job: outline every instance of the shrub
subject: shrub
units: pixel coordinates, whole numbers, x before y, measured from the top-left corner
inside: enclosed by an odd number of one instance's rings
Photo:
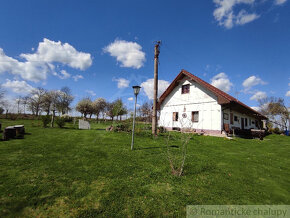
[[[161,126],[159,127],[158,128],[158,133],[166,133],[167,131],[165,127]]]
[[[67,114],[63,114],[62,116],[61,114],[61,118],[63,118],[65,122],[72,122],[73,118]]]
[[[272,133],[278,134],[282,133],[281,132],[279,128],[277,127],[272,130],[274,132]]]
[[[65,125],[65,119],[61,117],[57,117],[55,121],[57,125],[59,128],[63,128]]]
[[[47,127],[50,122],[50,116],[48,115],[44,116],[41,117],[42,123],[44,128],[48,128]]]
[[[123,122],[125,123],[116,124],[118,125],[114,126],[113,130],[116,132],[129,132],[131,131],[131,127],[129,123],[127,122]]]
[[[3,114],[4,112],[4,110],[1,106],[0,108],[0,114]]]

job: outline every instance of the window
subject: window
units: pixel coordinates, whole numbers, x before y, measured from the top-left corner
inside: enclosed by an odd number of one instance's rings
[[[249,119],[245,118],[245,126],[248,126],[248,120]]]
[[[224,113],[224,120],[228,120],[229,118],[229,117],[228,113]]]
[[[199,112],[197,111],[193,111],[192,114],[192,122],[198,122],[199,120]]]
[[[178,121],[178,112],[173,112],[173,121]]]
[[[236,116],[234,116],[234,121],[238,121],[238,117]]]
[[[233,124],[233,113],[230,113],[230,124]]]
[[[189,93],[190,89],[190,84],[186,84],[188,85],[183,85],[182,88],[182,94],[185,94]]]

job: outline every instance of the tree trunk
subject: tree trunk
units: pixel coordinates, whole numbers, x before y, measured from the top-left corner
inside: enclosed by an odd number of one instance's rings
[[[51,127],[54,127],[54,122],[55,114],[55,110],[53,110],[51,122]]]

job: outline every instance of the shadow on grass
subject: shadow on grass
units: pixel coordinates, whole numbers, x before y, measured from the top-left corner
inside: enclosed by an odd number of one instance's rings
[[[170,147],[173,148],[178,148],[180,147],[176,145],[172,145],[170,146],[166,146],[152,147],[135,148],[135,150],[139,150],[152,149],[157,149]]]

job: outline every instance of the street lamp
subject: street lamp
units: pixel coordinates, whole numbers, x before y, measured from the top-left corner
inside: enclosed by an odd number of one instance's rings
[[[140,86],[133,86],[132,89],[133,87],[135,98],[134,112],[133,121],[132,135],[131,150],[133,150],[134,140],[134,136],[135,124],[136,112],[137,96],[138,95],[141,88]]]

